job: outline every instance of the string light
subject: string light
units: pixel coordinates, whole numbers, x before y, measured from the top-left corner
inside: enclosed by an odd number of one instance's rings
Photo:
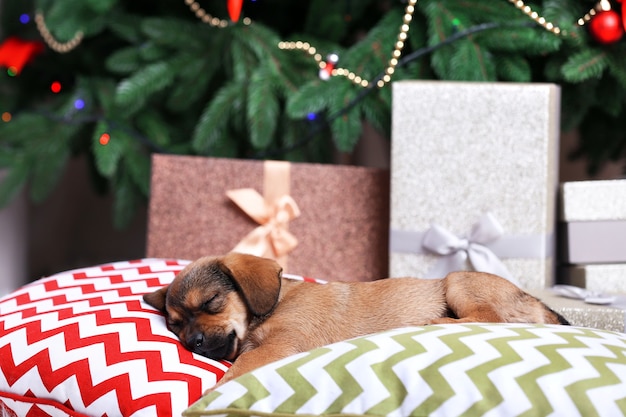
[[[105,146],[109,144],[111,138],[109,134],[108,133],[104,133],[100,136],[99,141],[99,143],[103,146]]]
[[[1,118],[3,122],[10,122],[12,118],[12,117],[11,113],[7,112],[4,112]]]
[[[50,87],[50,88],[53,93],[58,93],[61,91],[62,87],[61,83],[57,81],[53,81]]]

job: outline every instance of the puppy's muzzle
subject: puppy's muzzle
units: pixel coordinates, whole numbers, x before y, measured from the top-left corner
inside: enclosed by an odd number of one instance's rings
[[[229,333],[221,335],[212,335],[208,336],[201,332],[197,332],[191,333],[185,342],[187,348],[195,353],[217,360],[228,359],[234,355],[236,340],[236,334],[234,330]]]

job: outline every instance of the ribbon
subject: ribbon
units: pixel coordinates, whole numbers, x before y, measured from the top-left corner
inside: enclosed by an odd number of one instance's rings
[[[613,295],[603,294],[604,293],[589,290],[579,287],[570,285],[558,284],[560,285],[554,285],[550,290],[557,295],[569,298],[583,300],[585,303],[602,305],[613,304],[617,299],[617,297]]]
[[[505,239],[503,235],[503,228],[491,213],[486,213],[473,225],[468,237],[459,236],[438,225],[434,224],[423,233],[392,230],[391,234],[390,251],[395,252],[418,253],[431,253],[441,257],[431,270],[426,273],[425,278],[441,278],[453,271],[466,270],[467,260],[475,271],[492,273],[501,276],[519,286],[519,284],[497,255],[508,257],[525,257],[534,258],[546,255],[547,239],[536,236],[523,236]]]
[[[300,211],[294,199],[288,195],[289,189],[289,163],[276,161],[265,161],[264,166],[264,196],[251,188],[246,188],[226,191],[227,196],[241,209],[259,225],[248,234],[231,251],[245,253],[275,259],[286,269],[287,256],[298,244],[297,238],[287,230],[289,222],[300,215]]]

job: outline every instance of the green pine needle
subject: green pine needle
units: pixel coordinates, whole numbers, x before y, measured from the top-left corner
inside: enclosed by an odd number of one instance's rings
[[[261,67],[253,73],[248,85],[247,110],[248,131],[250,136],[250,143],[256,149],[265,149],[273,142],[280,113],[279,100],[271,86],[272,73],[265,67]]]
[[[173,83],[175,76],[172,66],[168,62],[160,61],[146,66],[124,80],[118,85],[115,100],[116,104],[129,113],[133,113],[139,110],[147,102],[151,95],[164,89]]]
[[[570,56],[563,66],[562,71],[565,80],[574,83],[578,83],[593,78],[599,79],[608,65],[608,59],[606,51],[599,49],[591,48],[574,54]]]
[[[194,130],[192,137],[192,145],[194,150],[200,154],[206,155],[210,155],[212,150],[223,137],[227,136],[228,123],[233,112],[241,112],[243,104],[243,96],[245,92],[245,85],[238,83],[231,83],[223,86],[215,95],[205,108]]]

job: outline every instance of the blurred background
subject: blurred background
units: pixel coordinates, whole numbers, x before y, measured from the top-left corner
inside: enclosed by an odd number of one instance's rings
[[[237,158],[270,159],[389,167],[391,81],[406,79],[424,79],[485,82],[546,82],[560,84],[562,93],[560,181],[623,178],[626,152],[626,74],[625,5],[618,1],[544,0],[527,4],[505,0],[357,0],[203,0],[155,1],[87,0],[0,0],[0,281],[3,294],[21,283],[67,269],[144,256],[151,155],[156,152]]]

